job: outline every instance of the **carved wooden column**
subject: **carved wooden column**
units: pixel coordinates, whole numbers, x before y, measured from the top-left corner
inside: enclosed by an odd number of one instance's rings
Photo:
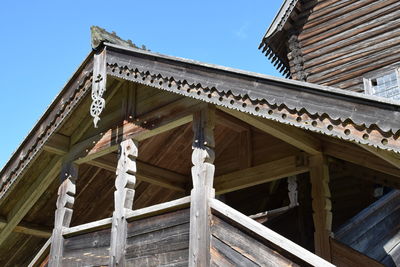
[[[50,267],[55,267],[62,266],[63,252],[63,243],[64,239],[62,233],[64,227],[69,227],[72,218],[73,210],[74,198],[76,190],[75,182],[78,176],[78,166],[72,163],[68,163],[63,166],[61,174],[61,178],[63,181],[58,190],[58,197],[56,205],[54,228],[52,234],[51,246],[49,264]]]
[[[125,249],[127,234],[127,222],[125,217],[127,210],[132,210],[135,191],[134,189],[136,181],[136,159],[138,155],[138,145],[135,141],[128,139],[120,143],[120,155],[116,172],[117,177],[115,183],[116,190],[114,193],[114,201],[115,205],[113,214],[112,223],[110,247],[110,266],[125,266]]]
[[[193,188],[191,192],[190,225],[189,250],[189,266],[210,266],[210,237],[211,233],[210,229],[211,215],[208,199],[215,196],[215,192],[213,185],[215,167],[213,164],[215,157],[214,148],[215,144],[213,132],[215,121],[215,107],[209,106],[194,114],[193,122],[194,140],[193,144],[192,163],[193,163],[192,172]]]
[[[326,260],[331,261],[330,244],[329,240],[331,233],[332,219],[330,194],[329,183],[329,172],[327,158],[321,154],[310,157],[310,176],[312,187],[312,198],[313,216],[315,232],[314,235],[315,253]]]

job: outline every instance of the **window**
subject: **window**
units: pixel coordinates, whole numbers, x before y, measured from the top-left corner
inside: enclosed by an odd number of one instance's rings
[[[400,79],[399,70],[394,70],[386,72],[376,75],[370,76],[369,78],[365,77],[364,82],[365,92],[368,94],[398,100],[400,100]]]

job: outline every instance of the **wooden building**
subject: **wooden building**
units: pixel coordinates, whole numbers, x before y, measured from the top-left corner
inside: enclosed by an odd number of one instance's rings
[[[397,44],[400,7],[398,1],[286,0],[262,41],[260,48],[290,79],[279,78],[162,55],[142,49],[98,27],[92,27],[92,51],[84,61],[0,173],[0,266],[385,266],[400,266],[400,180],[400,106],[398,101],[380,96],[396,97],[400,82],[398,71],[399,48]]]

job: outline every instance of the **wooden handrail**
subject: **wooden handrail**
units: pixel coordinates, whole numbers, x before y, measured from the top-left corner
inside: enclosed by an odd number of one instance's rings
[[[48,254],[50,250],[51,241],[51,237],[50,237],[39,251],[29,264],[28,267],[30,267],[39,266],[39,265],[45,258]]]
[[[171,211],[186,207],[188,207],[190,203],[190,196],[189,196],[167,202],[151,206],[136,210],[131,211],[126,214],[126,220],[131,221],[141,218],[148,217],[163,213],[169,211]],[[68,228],[64,228],[63,232],[63,236],[69,237],[74,236],[85,233],[91,232],[110,227],[112,222],[112,218],[106,218],[100,220],[76,226]]]
[[[260,237],[268,241],[278,247],[297,257],[302,260],[313,266],[324,267],[322,266],[331,267],[335,266],[321,258],[298,245],[275,232],[245,215],[237,211],[229,206],[218,200],[210,198],[209,200],[212,211],[236,223],[242,227],[250,231]]]

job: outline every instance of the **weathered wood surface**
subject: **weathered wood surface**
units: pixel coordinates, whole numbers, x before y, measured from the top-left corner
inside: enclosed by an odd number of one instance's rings
[[[328,4],[324,1],[319,1],[307,7],[303,4],[302,10],[297,18],[294,28],[299,29],[298,39],[299,47],[298,51],[291,51],[289,59],[292,75],[295,79],[300,79],[305,76],[308,82],[334,86],[352,91],[363,91],[363,85],[362,76],[368,72],[392,65],[393,68],[397,66],[400,58],[397,52],[400,48],[400,33],[399,29],[400,3],[396,0],[373,0],[353,1],[339,0]],[[297,67],[299,61],[303,62],[301,68]]]
[[[330,178],[327,158],[321,154],[310,157],[310,178],[312,186],[312,203],[314,227],[315,231],[314,235],[315,253],[320,256],[329,261],[331,261],[329,238],[332,230],[332,212],[331,195],[329,185]]]
[[[128,224],[128,229],[126,251],[126,266],[188,266],[189,249],[189,220],[190,212],[188,208],[181,210],[134,221]]]
[[[398,190],[394,190],[383,197],[359,213],[351,219],[337,231],[335,233],[335,239],[369,257],[388,266],[394,266],[400,255],[400,233],[399,229],[400,213],[400,194]]]
[[[31,267],[44,266],[45,258],[49,256],[51,242],[51,238],[49,238],[43,246],[32,260],[29,264],[28,267]]]
[[[73,267],[84,266],[108,266],[110,261],[109,256],[110,245],[111,229],[107,229],[99,231],[93,232],[67,238],[64,240],[63,245],[64,254],[62,260],[62,266],[69,266]]]
[[[193,188],[191,192],[190,222],[189,255],[189,266],[195,267],[206,266],[210,266],[210,233],[211,213],[209,205],[209,198],[215,197],[215,191],[213,187],[215,167],[213,163],[215,159],[215,154],[214,150],[215,144],[214,134],[215,120],[215,108],[211,105],[194,114],[193,123],[193,128],[194,134],[192,160],[193,166],[191,170],[193,183]]]
[[[350,247],[343,244],[341,242],[334,239],[330,240],[331,251],[332,263],[339,267],[367,266],[370,267],[380,267],[384,266],[384,265],[355,250]]]
[[[114,210],[112,220],[110,254],[110,266],[125,266],[125,248],[127,227],[126,214],[126,210],[132,210],[135,191],[136,177],[136,159],[138,155],[138,142],[128,139],[120,143],[120,156],[116,173],[117,175],[115,185],[116,190],[114,193]]]
[[[58,197],[56,205],[57,207],[55,214],[54,228],[51,239],[51,244],[49,264],[50,267],[54,267],[63,266],[62,261],[64,252],[63,251],[63,244],[64,238],[62,234],[63,228],[69,227],[72,219],[73,210],[73,206],[75,201],[76,185],[76,181],[78,177],[78,165],[70,163],[66,163],[63,167],[61,174],[61,179],[64,179],[58,190]]]
[[[213,214],[214,214],[234,224],[241,229],[258,238],[262,238],[263,242],[268,242],[273,247],[282,251],[288,255],[294,260],[296,259],[312,266],[333,266],[333,265],[321,258],[280,235],[239,212],[216,199],[210,199],[210,204]]]
[[[213,215],[212,220],[212,225],[211,229],[212,235],[212,242],[211,255],[212,261],[211,265],[219,266],[223,263],[225,264],[221,266],[269,266],[271,267],[280,266],[300,266],[300,265],[280,254],[281,252],[270,248],[229,223]],[[309,266],[302,262],[302,266]]]

